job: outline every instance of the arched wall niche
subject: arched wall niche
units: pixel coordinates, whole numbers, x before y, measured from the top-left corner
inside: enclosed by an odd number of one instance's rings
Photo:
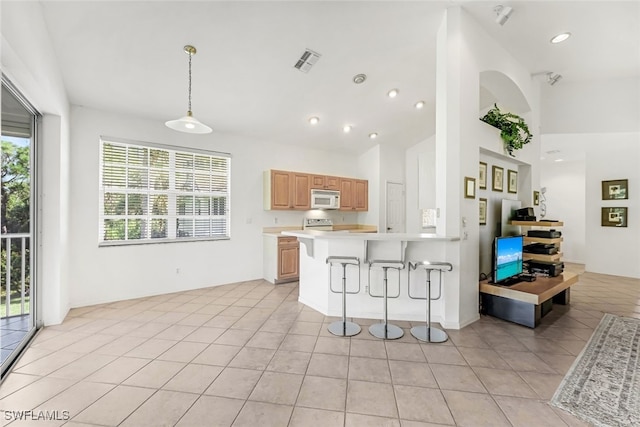
[[[509,77],[500,71],[490,70],[480,72],[479,79],[479,105],[480,117],[495,104],[497,103],[501,110],[508,111],[522,116],[531,111],[531,107],[525,96],[518,85]]]

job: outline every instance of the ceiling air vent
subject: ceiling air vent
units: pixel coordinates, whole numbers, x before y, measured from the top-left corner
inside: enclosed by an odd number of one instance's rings
[[[302,54],[300,58],[294,66],[296,68],[305,73],[307,73],[316,62],[317,62],[321,55],[313,51],[306,49],[304,53]]]

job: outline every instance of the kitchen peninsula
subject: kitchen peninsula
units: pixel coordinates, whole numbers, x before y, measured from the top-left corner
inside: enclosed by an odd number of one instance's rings
[[[407,261],[446,261],[454,264],[454,269],[458,268],[455,262],[447,259],[448,249],[461,239],[432,234],[384,233],[357,233],[301,230],[303,231],[283,231],[283,235],[297,237],[300,242],[300,256],[299,301],[326,315],[333,316],[341,316],[341,295],[330,291],[330,280],[335,291],[341,289],[342,269],[338,267],[330,268],[326,261],[327,257],[332,256],[358,257],[360,261],[359,267],[347,268],[347,290],[352,291],[360,288],[360,292],[347,296],[347,317],[378,319],[382,317],[383,303],[381,298],[374,298],[368,294],[382,295],[383,278],[381,269],[369,269],[368,260],[396,260],[404,262],[407,267]],[[390,296],[399,294],[398,298],[390,298],[388,305],[390,320],[425,321],[426,304],[424,300],[411,299],[408,295],[408,286],[411,285],[412,295],[425,296],[425,274],[420,271],[410,271],[406,268],[399,272],[395,270],[389,270],[388,287]],[[458,284],[447,280],[446,273],[442,277],[442,299],[432,302],[432,320],[437,321],[444,317],[445,309],[458,310],[457,304],[452,296],[446,303],[447,295],[456,295],[458,291]],[[438,274],[433,274],[432,279],[432,288],[437,295]]]

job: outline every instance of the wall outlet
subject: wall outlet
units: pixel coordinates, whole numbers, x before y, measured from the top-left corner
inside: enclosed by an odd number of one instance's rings
[[[274,217],[274,224],[278,224],[278,218],[276,217]]]
[[[176,269],[176,274],[180,274],[181,270],[178,266]]]

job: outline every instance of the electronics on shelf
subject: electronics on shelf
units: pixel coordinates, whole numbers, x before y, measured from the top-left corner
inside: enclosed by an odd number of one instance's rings
[[[527,262],[528,264],[529,273],[547,275],[551,277],[555,277],[563,273],[564,263],[560,261],[543,261],[531,260]]]
[[[560,231],[553,229],[549,229],[551,230],[529,230],[527,234],[528,237],[545,238],[559,238],[563,235]]]
[[[534,211],[532,207],[526,207],[528,208],[523,208],[515,210],[515,215],[514,220],[519,221],[536,221],[536,217],[534,213]]]
[[[536,243],[532,243],[527,245],[523,247],[523,251],[526,253],[540,254],[551,255],[557,254],[560,249],[553,244]]]

